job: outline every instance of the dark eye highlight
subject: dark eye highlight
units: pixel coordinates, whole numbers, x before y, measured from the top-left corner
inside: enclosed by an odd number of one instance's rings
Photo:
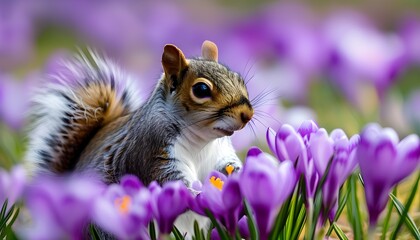
[[[207,98],[211,97],[211,90],[209,86],[206,83],[202,82],[198,82],[192,86],[192,91],[195,97],[200,98]]]

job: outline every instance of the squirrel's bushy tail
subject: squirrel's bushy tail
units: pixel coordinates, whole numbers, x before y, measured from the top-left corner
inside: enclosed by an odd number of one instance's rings
[[[47,77],[47,82],[42,86],[34,97],[30,117],[32,123],[29,132],[29,146],[26,157],[27,162],[35,171],[60,172],[70,171],[75,165],[81,153],[93,136],[101,127],[119,117],[127,114],[138,108],[140,104],[140,99],[132,78],[124,73],[112,62],[90,51],[87,57],[83,54],[63,62],[61,68],[52,75]]]

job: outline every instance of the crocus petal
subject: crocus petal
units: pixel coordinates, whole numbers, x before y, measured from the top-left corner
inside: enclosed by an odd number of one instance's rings
[[[251,157],[255,157],[262,153],[262,151],[257,147],[251,147],[248,151],[247,156]]]
[[[333,154],[334,149],[333,148],[334,143],[333,141],[328,135],[327,131],[324,129],[319,129],[316,133],[312,135],[310,140],[309,141],[309,146],[313,159],[316,168],[320,176],[323,176],[329,162]]]
[[[227,211],[230,212],[231,209],[236,208],[241,204],[242,200],[242,195],[241,195],[239,182],[237,179],[229,178],[230,179],[225,182],[222,192],[222,198],[225,205]]]
[[[275,142],[276,137],[276,133],[272,128],[268,128],[266,134],[266,138],[268,145],[270,149],[273,154],[277,155],[276,148],[276,140]]]
[[[412,134],[403,139],[398,145],[397,148],[398,153],[397,160],[400,164],[398,164],[399,171],[395,171],[396,174],[395,179],[395,183],[399,182],[416,170],[420,165],[420,141],[417,135]]]
[[[246,216],[244,216],[239,220],[238,225],[239,232],[242,238],[247,239],[251,238],[250,237],[249,227],[248,224],[248,220]]]
[[[297,132],[303,137],[305,137],[309,138],[310,134],[316,132],[318,130],[318,126],[317,125],[314,121],[310,120],[307,120],[302,123]]]
[[[304,144],[302,139],[300,135],[296,132],[292,126],[286,124],[281,127],[276,136],[276,150],[277,156],[280,161],[289,160],[296,162],[304,149]]]
[[[345,133],[342,129],[333,129],[335,130],[331,131],[330,135],[331,139],[335,142],[342,138],[347,138],[347,135]]]
[[[136,176],[132,175],[126,175],[121,178],[121,185],[127,193],[135,193],[139,191],[142,186],[141,182],[139,180]]]

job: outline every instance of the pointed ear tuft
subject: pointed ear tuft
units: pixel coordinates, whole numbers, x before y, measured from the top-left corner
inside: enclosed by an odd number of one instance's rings
[[[202,47],[202,55],[203,59],[209,60],[213,61],[218,62],[218,48],[216,44],[210,41],[207,40],[203,42]]]
[[[167,44],[169,45],[165,45],[163,54],[162,55],[162,64],[165,74],[170,77],[174,75],[178,76],[179,73],[188,65],[184,55],[182,51],[178,48],[171,44]]]

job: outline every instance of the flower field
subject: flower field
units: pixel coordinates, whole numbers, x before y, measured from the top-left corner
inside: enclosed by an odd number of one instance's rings
[[[0,239],[101,239],[113,236],[118,239],[414,239],[420,239],[420,139],[420,4],[406,1],[379,6],[371,1],[340,5],[325,1],[303,4],[268,1],[245,1],[240,4],[229,1],[121,1],[45,0],[33,1],[0,1]],[[145,187],[134,175],[123,176],[118,184],[105,185],[93,174],[31,177],[24,160],[27,143],[27,128],[32,120],[27,117],[33,95],[49,74],[60,74],[59,61],[90,48],[111,58],[133,75],[142,100],[146,99],[154,87],[162,71],[161,58],[164,44],[172,43],[181,48],[187,57],[199,57],[201,44],[206,39],[214,41],[219,47],[219,61],[243,75],[256,112],[247,127],[231,136],[233,143],[245,166],[237,173],[226,167],[227,175],[214,171],[205,179],[187,187],[181,182],[169,182],[161,186],[155,182]]]

